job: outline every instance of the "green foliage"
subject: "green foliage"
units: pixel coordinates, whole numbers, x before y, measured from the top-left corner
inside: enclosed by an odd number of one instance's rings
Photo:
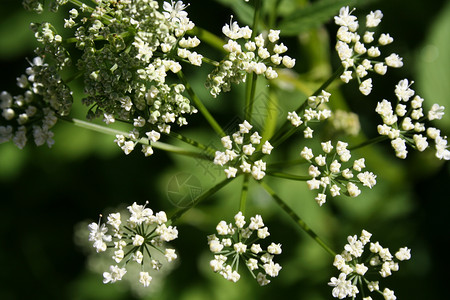
[[[448,2],[437,17],[433,25],[430,29],[427,37],[423,44],[418,50],[416,55],[417,65],[417,84],[423,92],[423,96],[434,100],[428,106],[433,103],[439,103],[447,108],[450,107],[450,99],[448,96],[450,93],[450,86],[448,83],[450,80],[450,54],[450,34],[449,30],[450,26],[450,5]],[[441,120],[435,121],[438,126],[450,127],[450,115],[445,115]]]

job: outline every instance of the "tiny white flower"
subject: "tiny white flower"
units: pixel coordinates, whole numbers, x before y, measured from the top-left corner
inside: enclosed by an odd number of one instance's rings
[[[370,78],[368,79],[367,79],[362,82],[361,83],[359,87],[360,92],[364,95],[366,96],[370,94],[372,89],[372,79]]]
[[[140,272],[140,276],[139,281],[144,287],[148,287],[150,284],[152,280],[152,278],[149,274],[148,272]]]
[[[135,246],[141,246],[144,242],[144,237],[140,236],[142,235],[135,234],[137,235],[132,238],[133,244]]]
[[[177,254],[175,253],[175,249],[166,249],[165,252],[164,256],[165,256],[168,262],[171,262],[177,258]]]
[[[236,174],[238,170],[237,169],[233,167],[230,167],[224,170],[224,171],[227,177],[227,178],[231,178],[236,177]]]

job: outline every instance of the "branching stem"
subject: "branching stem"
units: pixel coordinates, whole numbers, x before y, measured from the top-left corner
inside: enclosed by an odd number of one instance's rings
[[[311,237],[326,251],[332,256],[336,256],[336,254],[325,242],[321,240],[315,232],[296,214],[271,188],[264,182],[260,182],[261,186],[270,194],[275,201],[291,218],[295,223]]]

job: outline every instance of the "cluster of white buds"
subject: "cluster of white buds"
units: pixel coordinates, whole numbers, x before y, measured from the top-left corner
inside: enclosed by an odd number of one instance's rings
[[[383,125],[378,125],[378,134],[389,137],[392,146],[396,152],[396,156],[403,159],[407,157],[407,144],[420,151],[424,151],[429,145],[427,139],[427,135],[430,139],[434,140],[437,158],[446,160],[450,160],[450,152],[448,149],[446,137],[441,137],[440,130],[433,127],[426,127],[424,122],[442,118],[444,114],[444,107],[437,104],[432,105],[431,109],[425,115],[422,106],[424,99],[417,95],[410,87],[413,82],[409,83],[408,79],[403,79],[396,85],[395,92],[397,99],[395,108],[393,108],[392,103],[385,99],[377,104],[376,111],[381,117],[383,121]]]
[[[152,210],[144,205],[140,205],[133,203],[128,209],[130,213],[130,217],[123,223],[120,212],[108,214],[107,222],[102,224],[99,219],[98,224],[94,222],[89,225],[89,241],[93,242],[93,246],[97,252],[105,252],[109,248],[112,253],[112,258],[116,264],[110,266],[109,272],[103,272],[104,283],[113,283],[121,279],[127,272],[126,266],[136,263],[140,267],[139,282],[146,287],[150,285],[152,278],[149,272],[151,270],[158,271],[163,266],[162,262],[155,258],[154,250],[158,253],[163,253],[168,263],[174,261],[177,257],[175,250],[170,248],[166,248],[164,244],[178,238],[178,233],[177,228],[169,225],[165,211],[158,212],[154,214]],[[107,234],[110,228],[113,235]]]
[[[338,278],[332,277],[328,285],[333,287],[332,293],[333,297],[341,299],[348,297],[355,298],[358,293],[365,295],[367,291],[379,293],[387,300],[395,300],[396,298],[393,291],[386,287],[381,291],[379,287],[379,281],[375,280],[375,273],[384,278],[390,276],[393,271],[398,271],[399,267],[398,262],[411,259],[410,249],[406,247],[400,248],[393,256],[388,248],[383,248],[378,242],[370,243],[369,251],[364,252],[367,244],[368,246],[372,234],[363,229],[359,239],[356,235],[347,237],[348,244],[344,245],[344,251],[340,254],[336,255],[333,265],[341,272]],[[367,300],[373,299],[369,296],[363,299]]]
[[[233,22],[231,17],[230,24],[226,24],[221,30],[229,39],[223,48],[229,53],[226,57],[212,73],[208,75],[206,85],[210,90],[212,96],[217,97],[222,91],[226,92],[231,89],[231,83],[238,84],[245,81],[247,73],[253,73],[259,75],[264,74],[268,80],[278,78],[278,74],[274,68],[281,66],[288,68],[293,68],[295,64],[295,59],[283,54],[289,49],[282,43],[278,44],[276,43],[279,39],[280,31],[270,29],[266,38],[262,33],[252,39],[252,31],[248,26],[240,27],[236,21]],[[237,41],[244,38],[245,42],[243,46]]]
[[[379,47],[384,46],[393,42],[393,38],[388,34],[383,33],[376,39],[374,30],[379,24],[383,16],[382,12],[378,10],[370,12],[366,17],[366,24],[365,22],[366,31],[361,35],[357,33],[359,27],[359,23],[356,16],[353,16],[348,7],[341,7],[339,16],[335,16],[335,23],[340,26],[337,33],[337,38],[336,49],[345,70],[341,76],[343,82],[348,83],[353,77],[354,73],[359,83],[359,90],[364,95],[370,94],[372,89],[372,78],[364,79],[370,70],[383,76],[387,71],[387,67],[399,68],[403,66],[402,59],[397,54],[393,53],[383,59],[385,60],[380,59],[381,53]]]
[[[327,119],[331,117],[332,113],[330,110],[325,107],[329,100],[331,94],[322,89],[320,95],[316,96],[310,96],[307,100],[308,108],[303,111],[303,115],[299,116],[296,111],[288,112],[287,118],[293,126],[298,127],[304,124],[305,127],[304,132],[304,138],[313,138],[313,130],[308,126],[308,122],[322,121]]]
[[[224,221],[220,221],[216,228],[218,236],[214,235],[208,236],[208,242],[210,249],[214,254],[214,259],[210,261],[210,265],[213,271],[219,273],[226,279],[230,281],[236,282],[241,278],[238,269],[240,260],[244,261],[246,266],[252,275],[261,286],[266,285],[271,282],[266,276],[274,277],[278,276],[279,272],[282,268],[279,264],[272,261],[275,255],[281,254],[281,244],[272,243],[264,250],[258,242],[268,237],[270,234],[260,215],[250,218],[250,223],[245,227],[246,221],[241,211],[234,216],[235,224],[228,223]]]
[[[1,111],[0,120],[0,144],[12,140],[17,147],[21,149],[25,146],[29,138],[32,138],[37,146],[46,144],[50,147],[54,144],[53,133],[50,129],[57,123],[57,116],[64,116],[70,112],[72,101],[72,93],[59,76],[54,68],[45,63],[41,57],[36,57],[27,69],[25,74],[17,78],[17,86],[25,90],[24,94],[13,96],[6,91],[0,92],[0,107]]]
[[[328,189],[333,198],[341,194],[342,188],[345,194],[352,197],[358,196],[361,192],[356,184],[361,183],[365,186],[372,188],[376,183],[376,176],[372,172],[362,171],[365,167],[365,159],[363,158],[354,161],[352,167],[350,164],[351,153],[347,148],[348,144],[339,140],[334,148],[330,141],[326,142],[322,142],[321,146],[324,153],[319,155],[315,156],[311,148],[304,147],[300,154],[302,158],[311,163],[308,172],[312,179],[308,180],[307,184],[310,190],[321,190],[315,199],[321,207],[326,201],[326,193]],[[344,169],[343,164],[347,163],[349,166]],[[356,177],[354,173],[356,171]]]
[[[256,130],[249,136],[251,130],[253,126],[246,121],[238,126],[241,129],[230,136],[225,136],[221,138],[222,145],[226,149],[224,152],[220,151],[216,151],[214,160],[214,164],[227,167],[224,171],[228,178],[236,177],[236,175],[239,170],[243,173],[247,173],[252,175],[255,180],[260,180],[265,176],[266,164],[263,160],[259,159],[254,162],[254,154],[258,153],[257,148],[260,148],[261,154],[269,155],[274,147],[267,141],[261,143],[262,138]]]

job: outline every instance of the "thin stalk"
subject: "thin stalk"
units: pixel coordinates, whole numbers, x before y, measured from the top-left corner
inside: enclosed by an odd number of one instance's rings
[[[120,135],[127,137],[129,137],[129,133],[89,122],[73,118],[64,117],[60,117],[60,119],[68,122],[73,124],[78,127],[84,128],[89,130],[113,136]],[[161,142],[152,142],[151,146],[157,149],[165,151],[176,154],[192,157],[203,159],[209,159],[202,153],[186,150],[182,148],[165,143]],[[149,140],[145,138],[142,138],[135,142],[143,144],[148,145],[150,144]]]
[[[276,27],[275,24],[278,13],[278,7],[281,1],[282,0],[275,0],[277,1],[273,1],[273,5],[271,11],[270,9],[268,24],[269,25],[268,28],[274,28]]]
[[[387,136],[378,136],[376,137],[371,139],[354,146],[348,148],[349,150],[353,150],[357,149],[370,145],[378,143],[386,140],[389,139]]]
[[[268,192],[279,206],[290,216],[292,220],[312,238],[327,252],[331,255],[336,257],[336,254],[325,242],[321,240],[313,230],[294,212],[276,193],[264,182],[260,182],[261,186]]]
[[[170,132],[168,135],[181,141],[197,148],[205,152],[205,155],[210,155],[214,156],[216,150],[209,147],[200,143],[181,134],[171,131]]]
[[[300,159],[298,159],[287,161],[282,161],[278,162],[270,163],[267,164],[267,167],[271,169],[276,168],[290,167],[296,165],[305,164],[309,162],[301,157]]]
[[[171,224],[175,222],[186,212],[190,209],[194,207],[204,200],[210,197],[219,190],[236,178],[232,178],[228,179],[228,178],[223,180],[211,188],[204,192],[196,198],[195,198],[190,206],[181,208],[176,211],[170,218],[170,222]]]
[[[290,174],[279,172],[271,172],[269,171],[265,173],[267,175],[275,177],[281,178],[298,181],[306,181],[311,179],[311,177],[309,176],[302,176]]]
[[[249,174],[245,174],[244,176],[241,193],[239,210],[244,216],[245,214],[246,204],[248,192],[249,180]]]
[[[256,36],[257,32],[257,28],[259,23],[261,12],[261,6],[262,0],[256,0],[255,2],[255,6],[253,19],[252,32],[251,40],[253,40]]]
[[[220,135],[222,137],[226,135],[222,128],[221,127],[207,109],[196,94],[190,85],[187,81],[182,71],[180,71],[176,73],[180,79],[183,83],[196,108],[200,111],[210,125],[216,133]]]
[[[248,73],[246,80],[246,89],[245,110],[244,114],[246,119],[250,124],[251,122],[252,113],[253,109],[254,99],[256,87],[257,75],[253,73]],[[253,18],[252,33],[251,39],[254,39],[257,33],[257,29],[261,13],[261,0],[256,0],[255,3],[254,14]]]
[[[245,120],[247,120],[250,124],[251,122],[252,114],[255,95],[256,85],[257,79],[257,75],[253,73],[249,73],[248,75],[247,73],[246,87],[246,91],[245,110],[244,114],[245,116]]]

